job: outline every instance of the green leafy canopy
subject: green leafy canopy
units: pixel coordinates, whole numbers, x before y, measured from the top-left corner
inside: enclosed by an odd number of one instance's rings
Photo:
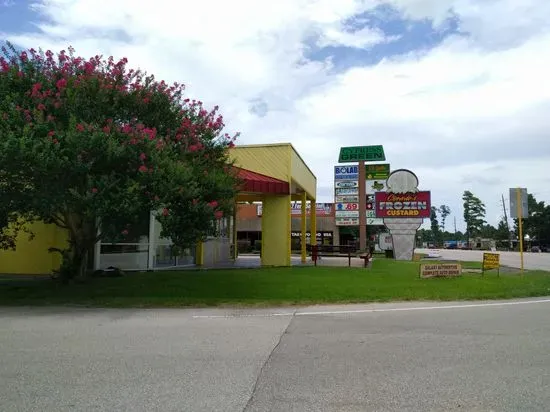
[[[184,98],[184,86],[157,81],[154,76],[127,68],[127,61],[97,56],[87,59],[75,56],[72,49],[56,53],[30,50],[19,53],[8,43],[0,60],[0,214],[2,218],[2,247],[14,247],[15,222],[41,220],[53,223],[69,231],[73,252],[105,237],[123,239],[129,228],[137,224],[148,210],[160,210],[157,218],[162,224],[163,236],[170,237],[180,246],[185,247],[215,232],[216,220],[231,212],[238,182],[228,157],[228,151],[237,137],[223,133],[224,124],[217,107],[207,111],[201,102]]]

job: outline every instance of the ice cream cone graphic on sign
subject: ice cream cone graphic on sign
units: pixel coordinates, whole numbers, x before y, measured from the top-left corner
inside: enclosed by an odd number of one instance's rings
[[[412,260],[414,252],[416,233],[423,222],[423,217],[405,217],[405,215],[401,217],[383,217],[383,223],[388,228],[392,237],[394,258],[397,260]],[[415,174],[408,170],[403,169],[397,170],[390,174],[387,180],[387,193],[397,195],[415,195],[418,191],[418,180]],[[402,201],[400,206],[404,208]]]

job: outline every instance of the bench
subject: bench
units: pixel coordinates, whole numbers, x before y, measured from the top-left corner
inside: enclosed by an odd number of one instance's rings
[[[341,245],[343,246],[323,245],[307,245],[307,250],[311,252],[311,256],[315,266],[317,266],[317,261],[321,257],[348,257],[348,266],[351,266],[351,260],[352,256],[356,251],[356,246]]]

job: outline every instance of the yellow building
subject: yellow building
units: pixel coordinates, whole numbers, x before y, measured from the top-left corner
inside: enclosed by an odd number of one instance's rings
[[[302,261],[306,261],[306,201],[315,203],[316,195],[316,178],[293,147],[288,144],[252,145],[238,146],[230,150],[231,157],[239,171],[239,176],[244,183],[235,202],[263,201],[261,263],[265,266],[291,266],[291,201],[297,200],[302,202],[301,230],[302,240]],[[134,243],[116,244],[97,244],[92,262],[94,269],[116,266],[126,270],[154,270],[193,264],[212,266],[236,257],[236,247],[232,248],[234,255],[230,257],[230,242],[236,239],[236,224],[232,224],[233,237],[230,233],[198,245],[195,252],[191,251],[185,256],[167,257],[171,242],[166,239],[161,239],[159,225],[152,214],[147,232],[142,234]],[[60,267],[60,254],[47,252],[50,247],[65,248],[68,236],[65,231],[55,226],[37,222],[30,227],[36,235],[32,241],[23,233],[19,236],[16,251],[0,251],[0,274],[49,274]],[[310,217],[310,232],[316,234],[316,217],[314,212]],[[189,253],[196,255],[190,258]]]
[[[306,261],[306,239],[307,233],[306,220],[307,200],[315,204],[317,183],[315,175],[311,171],[290,143],[278,144],[237,146],[231,150],[230,155],[236,166],[242,169],[239,176],[246,181],[237,198],[237,202],[261,201],[263,205],[262,210],[262,229],[261,262],[263,266],[291,266],[291,200],[302,201],[301,220],[302,247],[301,252],[302,262]],[[310,227],[311,233],[316,233],[316,221],[315,206],[310,211]]]
[[[15,251],[8,251],[0,250],[0,274],[51,274],[53,270],[58,269],[61,263],[61,255],[58,253],[51,253],[47,250],[52,247],[62,249],[66,248],[68,237],[66,231],[54,225],[45,224],[41,222],[36,222],[29,227],[35,235],[33,239],[29,241],[29,235],[24,232],[19,233]]]

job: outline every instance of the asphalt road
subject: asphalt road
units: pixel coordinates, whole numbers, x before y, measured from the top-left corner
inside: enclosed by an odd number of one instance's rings
[[[497,303],[413,303],[294,308],[267,310],[113,310],[0,308],[0,411],[11,411],[272,411],[546,411],[550,402],[550,323],[548,319],[550,298]]]
[[[483,258],[483,251],[465,250],[433,249],[415,249],[417,253],[435,253],[440,254],[443,259],[453,259],[463,261],[477,261],[481,262]],[[550,271],[550,253],[538,253],[524,252],[524,268],[530,270],[541,270]],[[520,252],[493,252],[500,254],[501,265],[517,268],[520,267]]]

